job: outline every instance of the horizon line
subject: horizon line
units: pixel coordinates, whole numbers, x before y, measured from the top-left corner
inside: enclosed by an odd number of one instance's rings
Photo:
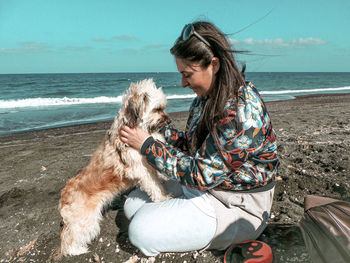
[[[154,73],[158,74],[163,73],[180,73],[176,71],[136,71],[132,72],[130,71],[126,71],[124,72],[47,72],[17,73],[0,73],[0,75],[32,75],[39,74],[37,75],[43,74],[41,75],[48,74],[46,75],[53,74],[129,74],[133,73],[134,74],[145,74],[150,73],[154,74]],[[350,73],[350,71],[247,71],[244,73],[268,73],[266,74],[273,73]]]

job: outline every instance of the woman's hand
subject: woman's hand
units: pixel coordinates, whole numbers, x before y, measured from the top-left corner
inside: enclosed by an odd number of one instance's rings
[[[140,128],[136,126],[137,127],[131,128],[129,127],[124,125],[121,129],[120,133],[120,137],[122,142],[127,144],[137,150],[140,151],[141,148],[143,143],[143,142],[151,135],[144,131]]]

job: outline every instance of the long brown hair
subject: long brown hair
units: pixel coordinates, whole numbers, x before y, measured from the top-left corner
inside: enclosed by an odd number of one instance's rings
[[[210,133],[221,153],[222,149],[217,132],[216,127],[217,122],[224,117],[224,110],[225,104],[229,98],[236,97],[236,104],[238,100],[238,88],[245,84],[244,75],[245,65],[241,73],[239,69],[232,53],[240,53],[244,51],[234,51],[230,46],[224,34],[215,26],[212,23],[201,21],[193,23],[195,31],[207,41],[209,42],[210,47],[195,36],[191,37],[185,41],[180,38],[177,39],[174,45],[170,50],[171,54],[190,63],[198,63],[203,69],[209,66],[213,57],[217,57],[220,63],[220,67],[217,73],[215,82],[209,93],[208,99],[203,110],[200,121],[195,131],[190,147],[190,151],[194,153],[200,148],[208,134]]]

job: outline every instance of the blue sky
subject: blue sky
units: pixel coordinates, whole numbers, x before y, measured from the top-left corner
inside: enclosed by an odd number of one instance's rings
[[[252,51],[250,55],[241,55],[236,59],[247,63],[247,71],[268,72],[280,71],[303,72],[322,72],[333,71],[350,72],[350,0],[344,0],[225,0],[185,0],[170,1],[162,0],[0,0],[0,73],[59,73],[98,72],[163,72],[176,71],[176,66],[169,50],[185,24],[201,19],[213,22],[225,33],[234,33],[263,17],[263,19],[240,32],[229,37],[234,48]]]

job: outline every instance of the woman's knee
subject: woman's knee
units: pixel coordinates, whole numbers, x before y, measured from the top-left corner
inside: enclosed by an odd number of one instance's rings
[[[136,216],[132,220],[129,226],[129,228],[128,233],[130,242],[139,249],[141,250],[141,252],[147,256],[156,256],[159,252],[154,247],[154,242],[156,242],[155,233],[151,230],[153,229],[149,224],[147,220],[142,220],[142,218]]]
[[[124,204],[124,212],[126,217],[130,220],[132,219],[132,218],[139,209],[146,203],[151,201],[147,194],[140,190],[141,189],[136,189],[130,193]]]

